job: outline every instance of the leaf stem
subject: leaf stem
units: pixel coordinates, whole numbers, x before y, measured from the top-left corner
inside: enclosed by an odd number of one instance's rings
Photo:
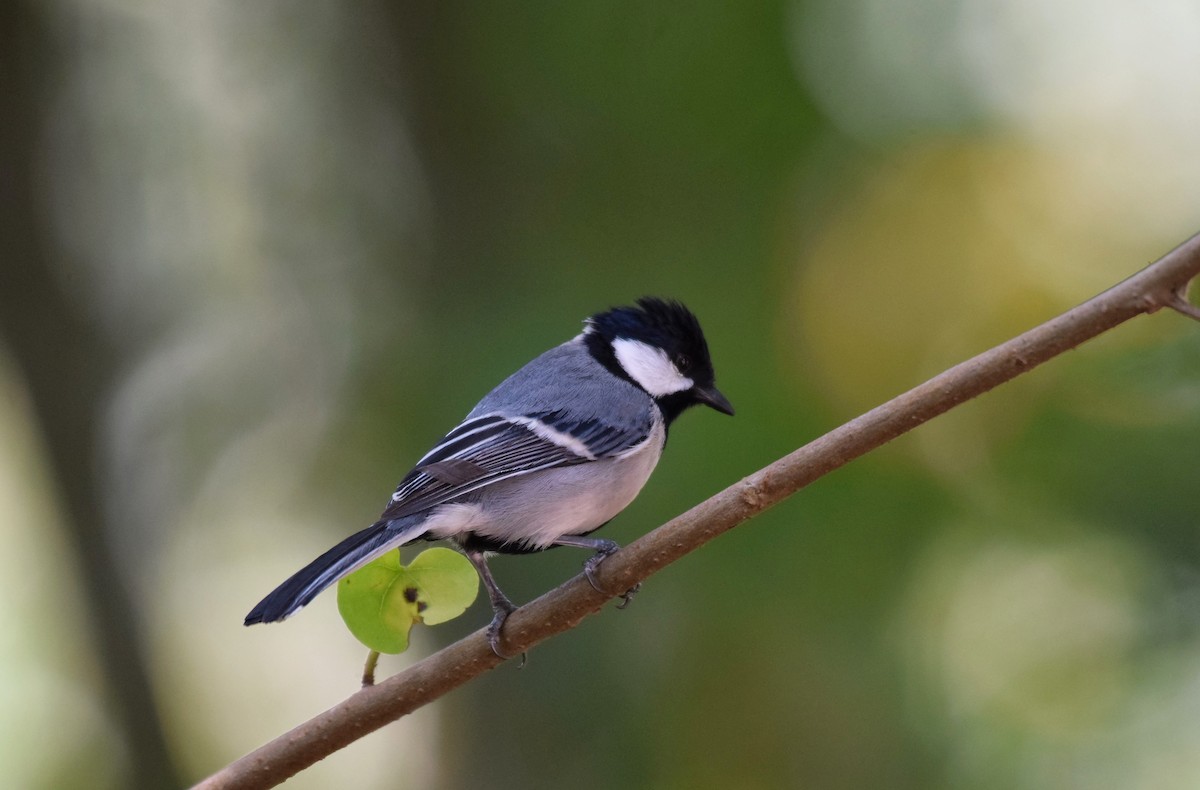
[[[365,663],[362,676],[362,688],[368,688],[374,686],[375,680],[375,672],[380,655],[380,651],[370,650]]]

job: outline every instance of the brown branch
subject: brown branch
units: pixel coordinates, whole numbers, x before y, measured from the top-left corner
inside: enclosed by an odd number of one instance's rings
[[[832,431],[735,484],[627,546],[601,563],[597,577],[614,593],[624,591],[726,531],[769,508],[815,480],[925,422],[1138,315],[1169,307],[1179,310],[1178,295],[1200,272],[1200,233],[1147,268],[1087,302],[1007,342],[966,361]],[[481,630],[443,649],[377,685],[362,689],[341,703],[233,763],[197,786],[201,788],[269,788],[366,734],[413,711],[501,663],[491,651]],[[596,592],[581,574],[512,613],[504,628],[506,653],[516,655],[575,626],[585,617],[598,611],[611,596]]]

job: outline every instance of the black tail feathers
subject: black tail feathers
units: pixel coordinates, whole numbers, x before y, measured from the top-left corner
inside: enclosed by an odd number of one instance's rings
[[[410,541],[420,536],[421,532],[413,527],[420,526],[420,521],[412,523],[381,521],[350,536],[320,556],[281,584],[254,607],[245,618],[244,625],[281,621],[312,601],[318,594],[352,570],[389,549]]]

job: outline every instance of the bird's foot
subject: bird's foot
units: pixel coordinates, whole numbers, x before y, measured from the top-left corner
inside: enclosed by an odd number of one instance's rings
[[[504,623],[518,607],[507,598],[492,603],[493,610],[497,614],[492,615],[492,622],[487,624],[487,646],[492,648],[492,652],[496,653],[496,657],[507,661],[513,656],[507,656],[500,648],[500,629],[504,628]],[[523,669],[528,659],[528,653],[521,651],[521,663],[517,665],[517,669]]]
[[[602,540],[595,553],[584,562],[584,572],[587,579],[593,588],[600,593],[608,595],[610,593],[601,587],[595,575],[597,569],[603,560],[619,550],[620,546],[612,540]],[[622,599],[622,603],[618,605],[618,609],[625,609],[641,587],[641,583],[637,583],[631,588],[618,596]]]
[[[501,649],[500,644],[502,627],[510,614],[518,607],[506,598],[498,601],[493,601],[494,617],[487,627],[485,634],[490,648],[495,655],[505,661],[515,656],[505,654]],[[519,667],[523,667],[526,662],[526,654],[522,652]]]
[[[633,598],[641,589],[641,583],[639,582],[619,596],[621,599],[621,603],[617,605],[617,609],[621,610],[625,609],[629,605]]]
[[[476,569],[480,578],[488,592],[494,615],[485,632],[489,647],[495,655],[503,660],[511,658],[500,650],[501,630],[508,617],[517,607],[503,592],[496,583],[487,564],[485,553],[481,550],[466,549],[464,554]],[[525,652],[522,655],[520,667],[525,665]]]

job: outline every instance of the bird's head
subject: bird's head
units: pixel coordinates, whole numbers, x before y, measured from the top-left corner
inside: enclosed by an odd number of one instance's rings
[[[696,316],[679,302],[644,296],[633,306],[617,307],[587,318],[583,338],[593,356],[612,372],[641,388],[657,401],[668,423],[693,404],[702,404],[729,415],[734,413],[733,405],[715,388],[715,376],[706,340]]]

